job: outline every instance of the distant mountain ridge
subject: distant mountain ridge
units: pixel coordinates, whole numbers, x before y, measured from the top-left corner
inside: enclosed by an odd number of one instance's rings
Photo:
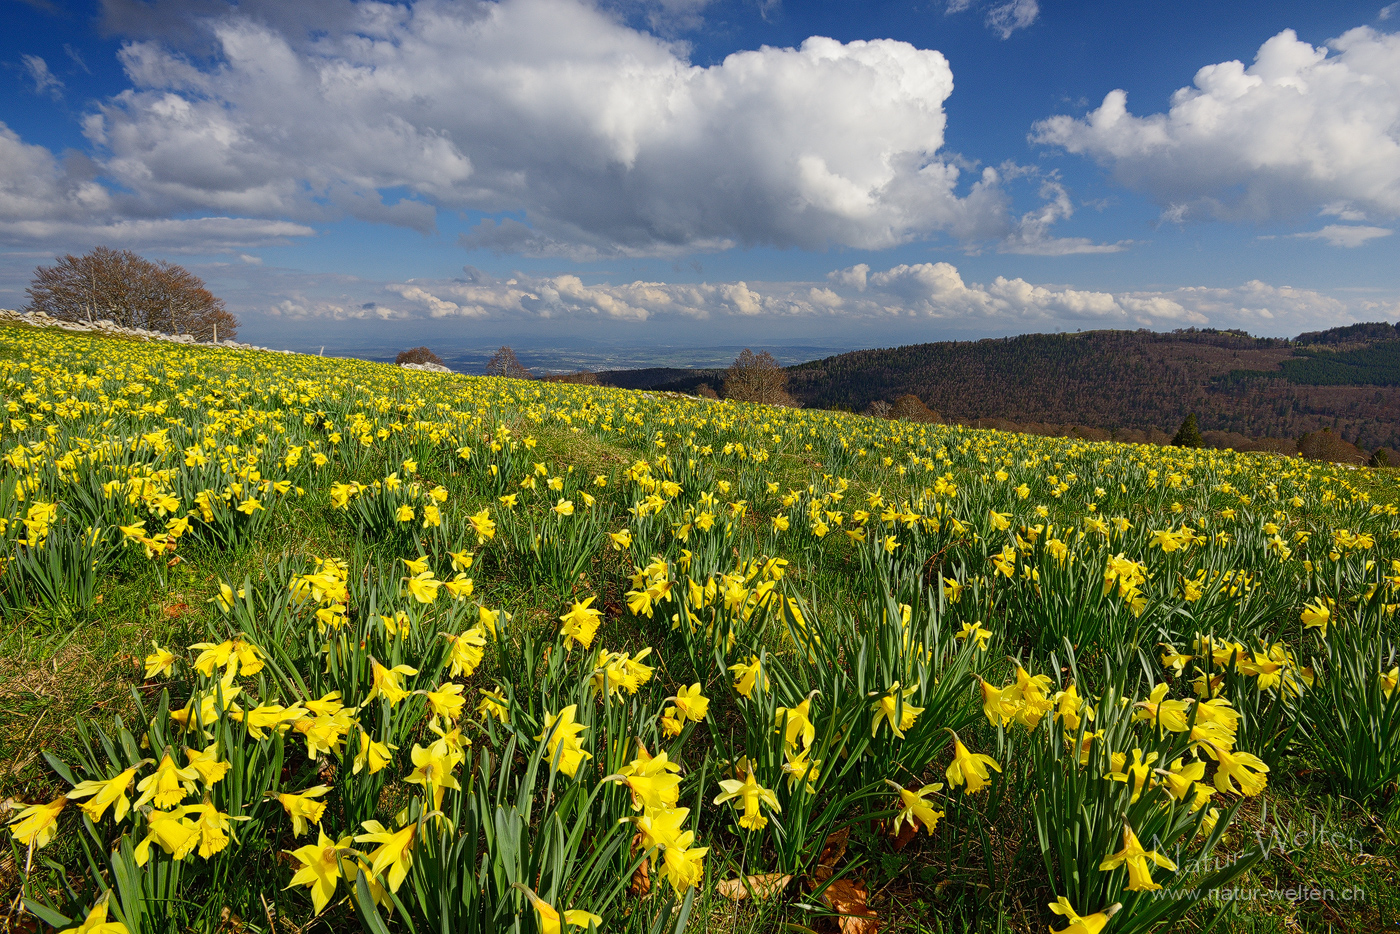
[[[1189,412],[1197,414],[1203,431],[1227,432],[1250,438],[1292,439],[1324,428],[1365,449],[1400,448],[1400,325],[1365,323],[1303,334],[1294,340],[1253,337],[1241,331],[1190,329],[1168,332],[1110,330],[931,343],[845,353],[788,367],[789,392],[807,407],[863,409],[912,393],[948,421],[967,422],[996,419],[1012,422],[1087,426],[1121,435],[1152,437],[1173,432]],[[664,370],[599,373],[600,381],[637,388],[692,392],[701,381],[720,387],[722,371]]]

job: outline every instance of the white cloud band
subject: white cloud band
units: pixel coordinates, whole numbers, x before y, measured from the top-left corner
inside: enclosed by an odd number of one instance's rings
[[[900,265],[874,272],[865,263],[832,272],[821,282],[739,282],[684,284],[642,281],[587,285],[574,275],[494,279],[473,269],[465,280],[394,283],[380,288],[400,299],[393,308],[348,299],[330,303],[322,310],[300,299],[275,313],[286,316],[366,317],[436,319],[468,318],[479,321],[589,320],[641,323],[681,320],[784,325],[828,332],[875,326],[885,333],[922,322],[941,326],[951,332],[1053,330],[1057,328],[1172,328],[1196,326],[1246,329],[1253,333],[1285,335],[1362,320],[1400,317],[1400,302],[1338,297],[1314,290],[1272,285],[1255,280],[1233,287],[1184,287],[1159,291],[1112,292],[1037,285],[1020,278],[997,277],[988,283],[968,283],[954,265],[940,262]]]

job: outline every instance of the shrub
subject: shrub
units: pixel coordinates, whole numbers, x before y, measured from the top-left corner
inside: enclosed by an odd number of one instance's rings
[[[890,410],[890,417],[907,421],[931,423],[941,421],[939,414],[928,407],[917,395],[910,393],[897,398]]]
[[[1365,464],[1368,458],[1360,449],[1332,432],[1330,427],[1301,436],[1298,441],[1298,451],[1300,455],[1310,460],[1357,465]]]
[[[401,365],[406,363],[421,364],[432,364],[440,366],[444,365],[443,360],[434,352],[426,346],[421,346],[402,351],[395,357],[395,365]]]
[[[599,385],[599,381],[596,373],[586,370],[580,370],[575,372],[556,374],[545,377],[545,381],[568,384],[583,385]]]

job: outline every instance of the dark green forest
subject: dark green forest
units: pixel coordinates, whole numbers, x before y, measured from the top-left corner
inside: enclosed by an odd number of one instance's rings
[[[1300,357],[1282,362],[1282,370],[1285,377],[1291,382],[1308,385],[1362,385],[1391,386],[1400,385],[1400,340],[1390,340],[1364,348],[1334,353],[1306,350],[1300,352]]]
[[[996,419],[1020,425],[1083,426],[1124,437],[1171,435],[1189,413],[1196,413],[1203,432],[1229,433],[1250,439],[1288,439],[1324,429],[1370,452],[1379,447],[1400,448],[1400,326],[1373,322],[1305,334],[1293,340],[1253,337],[1243,332],[1189,329],[1166,333],[1143,331],[1097,331],[1069,334],[1036,334],[976,341],[949,341],[847,353],[786,368],[789,391],[803,406],[861,411],[912,393],[945,420],[966,423]],[[722,371],[657,370],[598,374],[603,381],[639,388],[692,392],[701,381],[721,389]]]

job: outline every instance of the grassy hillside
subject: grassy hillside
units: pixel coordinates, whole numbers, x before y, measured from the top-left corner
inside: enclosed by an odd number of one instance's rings
[[[426,374],[358,361],[126,341],[0,326],[0,788],[9,845],[0,872],[15,928],[146,932],[401,931],[738,931],[1153,930],[1381,930],[1400,897],[1400,725],[1395,610],[1400,601],[1400,474],[1264,456],[1048,438],[558,384]],[[1237,351],[1252,368],[1279,348],[1209,344],[1228,373]]]
[[[914,394],[946,419],[963,423],[1076,426],[1129,438],[1170,437],[1188,413],[1195,412],[1207,432],[1231,433],[1230,442],[1268,438],[1293,440],[1326,428],[1367,451],[1400,445],[1400,331],[1388,324],[1363,324],[1301,335],[1296,340],[1258,339],[1237,332],[1183,331],[1170,333],[1107,331],[1067,334],[1039,334],[971,342],[946,342],[852,352],[788,367],[790,392],[805,406],[862,411],[873,402]],[[603,383],[627,388],[693,393],[700,383],[722,386],[723,370],[649,369],[600,372]]]
[[[1366,449],[1400,446],[1400,342],[1394,329],[1383,325],[1393,337],[1372,343],[1336,351],[1317,335],[1308,346],[1226,332],[1139,332],[1107,331],[928,344],[846,354],[789,368],[791,392],[805,404],[824,407],[844,405],[859,411],[873,401],[913,393],[946,418],[964,421],[987,418],[1083,425],[1096,428],[1174,431],[1188,412],[1196,412],[1204,428],[1259,437],[1293,438],[1326,427]]]

